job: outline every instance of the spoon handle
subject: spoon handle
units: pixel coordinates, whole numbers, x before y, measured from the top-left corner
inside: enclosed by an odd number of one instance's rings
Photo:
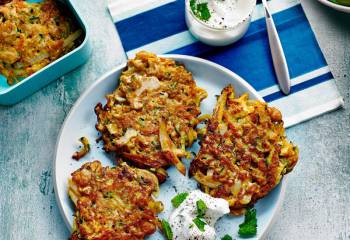
[[[284,94],[288,95],[290,93],[291,83],[290,79],[289,72],[285,56],[281,43],[280,39],[273,20],[269,10],[267,6],[266,1],[263,1],[265,12],[266,22],[269,41],[270,48],[273,62],[275,71],[280,88]]]

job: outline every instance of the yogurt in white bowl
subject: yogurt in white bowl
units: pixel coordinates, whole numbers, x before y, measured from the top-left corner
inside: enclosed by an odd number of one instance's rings
[[[186,0],[185,16],[187,25],[191,33],[199,40],[209,45],[218,46],[224,46],[235,42],[241,38],[246,32],[250,24],[252,14],[256,5],[256,0]]]

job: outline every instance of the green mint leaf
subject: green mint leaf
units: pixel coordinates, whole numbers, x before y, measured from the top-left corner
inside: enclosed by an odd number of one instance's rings
[[[167,240],[172,240],[173,238],[173,233],[170,225],[167,221],[163,219],[161,223],[162,225],[162,230]]]
[[[226,234],[225,236],[220,239],[222,240],[232,240],[232,237],[230,235]]]
[[[248,209],[245,214],[245,222],[248,222],[254,220],[256,221],[257,220],[256,215],[256,209]]]
[[[256,209],[248,209],[246,213],[245,214],[245,219],[243,223],[239,225],[239,229],[238,234],[242,237],[252,237],[256,235],[257,231],[257,222],[256,213]]]
[[[200,218],[204,217],[205,213],[207,209],[207,207],[205,203],[201,198],[200,201],[199,199],[196,203],[197,209],[197,217],[202,217]]]
[[[197,4],[197,9],[198,17],[202,20],[206,21],[210,19],[211,15],[208,7],[208,3],[199,3],[201,4]]]
[[[175,208],[179,207],[182,202],[187,198],[189,194],[185,192],[183,193],[181,193],[177,195],[171,200],[172,204]]]
[[[195,217],[197,218],[193,219],[193,221],[197,227],[201,232],[204,232],[205,231],[205,227],[206,223],[201,219],[199,217]]]
[[[256,226],[255,226],[248,224],[242,224],[244,225],[240,225],[239,228],[238,234],[242,237],[252,237],[256,235],[257,230]]]
[[[195,15],[195,16],[201,20],[206,21],[210,19],[211,15],[208,7],[208,3],[198,3],[197,5],[197,0],[190,0],[190,7],[192,11]]]
[[[196,11],[196,0],[190,0],[190,7],[193,13],[197,12]]]

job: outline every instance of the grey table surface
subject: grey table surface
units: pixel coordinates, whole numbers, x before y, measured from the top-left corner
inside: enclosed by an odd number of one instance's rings
[[[57,207],[53,188],[52,167],[56,139],[61,126],[69,110],[81,93],[103,73],[122,62],[124,59],[118,38],[106,8],[108,0],[72,0],[77,3],[92,32],[91,39],[94,51],[87,64],[59,79],[17,105],[10,107],[0,107],[0,239],[67,239],[69,234]],[[267,238],[272,239],[350,239],[350,112],[349,108],[350,92],[350,15],[342,14],[321,5],[316,0],[304,0],[303,5],[336,80],[337,85],[345,101],[345,108],[322,116],[289,129],[287,133],[290,139],[300,146],[300,160],[294,172],[290,174],[284,204]]]

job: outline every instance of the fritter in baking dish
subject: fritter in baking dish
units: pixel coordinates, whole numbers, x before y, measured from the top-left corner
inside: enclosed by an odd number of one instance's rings
[[[82,30],[78,29],[70,17],[63,11],[61,11],[55,0],[44,0],[39,3],[32,3],[22,0],[12,0],[7,3],[7,1],[0,5],[0,73],[6,77],[9,85],[12,85],[29,76],[57,59],[77,47],[80,42],[82,34]]]
[[[122,163],[116,167],[103,167],[99,161],[94,161],[83,165],[80,169],[72,173],[72,177],[69,181],[69,188],[68,192],[70,197],[74,203],[76,208],[74,219],[73,232],[71,238],[73,240],[138,240],[143,239],[157,230],[158,222],[157,213],[161,212],[163,208],[162,203],[154,200],[151,194],[159,192],[158,180],[155,175],[146,170],[131,168],[126,163]]]
[[[282,116],[279,110],[259,101],[249,99],[247,93],[236,99],[233,86],[226,86],[218,100],[213,115],[208,121],[199,152],[195,159],[191,162],[190,173],[200,184],[201,189],[212,196],[226,199],[230,205],[231,213],[235,215],[242,215],[246,209],[268,194],[281,180],[284,175],[291,171],[298,161],[298,149],[286,139]]]
[[[180,172],[185,175],[186,170],[180,158],[190,156],[186,150],[197,138],[196,127],[200,120],[200,103],[207,95],[206,91],[197,86],[190,72],[186,70],[184,66],[170,59],[161,57],[143,51],[138,53],[134,59],[129,60],[125,71],[121,74],[119,86],[112,94],[106,96],[107,102],[104,107],[100,102],[95,109],[98,121],[96,128],[102,135],[104,143],[104,149],[108,152],[114,152],[128,159],[136,166],[154,171],[161,181],[165,180],[166,171],[162,169],[174,164]]]

